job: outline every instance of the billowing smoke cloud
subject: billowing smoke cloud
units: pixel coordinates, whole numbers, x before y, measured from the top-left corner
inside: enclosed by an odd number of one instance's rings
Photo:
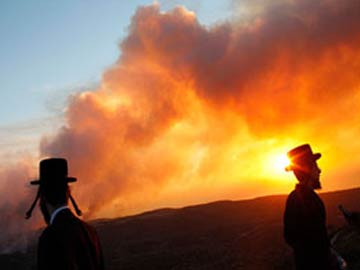
[[[156,4],[139,8],[133,18],[127,36],[120,45],[121,56],[114,67],[104,73],[101,85],[97,90],[72,96],[67,107],[66,124],[56,135],[42,138],[41,156],[60,156],[69,159],[70,174],[79,178],[79,182],[73,185],[73,191],[88,218],[116,216],[167,205],[180,205],[214,199],[250,197],[289,190],[294,183],[275,181],[277,177],[284,179],[280,174],[274,176],[264,162],[276,151],[284,152],[298,143],[310,142],[324,154],[323,169],[328,172],[326,185],[330,189],[351,187],[360,184],[354,175],[358,158],[350,161],[344,157],[352,156],[360,150],[360,144],[357,139],[360,134],[358,109],[360,102],[360,0],[336,1],[327,0],[319,1],[298,0],[294,1],[280,1],[256,10],[255,15],[238,21],[219,24],[209,27],[200,24],[193,13],[181,7],[168,12],[161,12]],[[333,179],[346,169],[348,178],[337,182]]]
[[[0,180],[1,199],[0,210],[1,215],[0,232],[0,249],[1,253],[6,253],[25,248],[30,240],[33,240],[34,234],[29,231],[39,228],[39,215],[35,214],[33,219],[27,222],[24,220],[26,208],[29,207],[30,199],[34,199],[32,197],[31,190],[26,187],[25,181],[30,179],[34,174],[33,168],[28,164],[31,164],[31,160],[27,158],[24,158],[15,164],[0,168]]]
[[[360,118],[355,109],[359,103],[359,55],[360,34],[359,1],[282,1],[270,6],[246,23],[226,23],[208,27],[201,25],[194,14],[181,7],[165,13],[160,12],[158,4],[139,8],[132,20],[127,38],[120,45],[122,54],[116,65],[104,74],[100,89],[72,97],[67,114],[67,125],[54,138],[45,138],[40,146],[44,156],[66,156],[69,160],[73,170],[85,184],[78,190],[83,204],[88,205],[90,216],[115,204],[126,211],[128,201],[142,201],[138,207],[143,208],[154,195],[174,186],[190,185],[190,189],[202,186],[213,185],[213,181],[233,181],[245,176],[256,177],[248,167],[269,139],[286,140],[295,137],[295,140],[309,139],[327,147],[326,140],[335,144],[351,126],[352,135],[359,134],[359,127],[352,124]],[[243,163],[245,173],[239,171],[239,165]],[[342,147],[339,151],[348,151],[350,147]],[[239,161],[246,158],[250,161]]]

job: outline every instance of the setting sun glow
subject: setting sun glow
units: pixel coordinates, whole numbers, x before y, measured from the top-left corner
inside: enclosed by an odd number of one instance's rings
[[[272,153],[266,156],[263,162],[263,166],[264,170],[265,171],[269,174],[271,174],[277,176],[282,176],[286,174],[285,169],[290,163],[289,159],[288,158],[285,153]]]

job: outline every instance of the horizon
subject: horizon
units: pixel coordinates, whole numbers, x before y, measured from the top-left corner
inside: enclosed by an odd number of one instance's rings
[[[238,199],[233,200],[231,199],[221,199],[213,201],[202,202],[197,204],[186,205],[171,207],[153,208],[155,209],[144,210],[143,212],[139,212],[122,216],[112,217],[102,217],[88,220],[89,222],[117,220],[118,219],[135,217],[147,214],[164,210],[179,210],[193,207],[204,206],[224,202],[245,202],[268,198],[273,197],[287,197],[289,193],[282,193],[280,194],[272,194],[259,196],[255,197]],[[321,195],[319,196],[325,195],[344,192],[360,190],[360,186],[356,186],[358,187],[353,187],[344,189],[328,191],[324,192],[315,192]]]

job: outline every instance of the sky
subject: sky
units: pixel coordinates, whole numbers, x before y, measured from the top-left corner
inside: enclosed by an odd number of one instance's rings
[[[71,188],[87,219],[117,217],[162,207],[174,207],[225,199],[235,200],[290,192],[296,183],[292,174],[284,171],[287,151],[301,143],[310,143],[314,151],[323,153],[319,163],[324,192],[359,187],[359,141],[360,67],[359,0],[318,0],[235,0],[230,1],[192,1],[126,2],[64,1],[59,4],[35,1],[29,6],[8,2],[1,10],[1,34],[5,39],[1,46],[1,75],[3,107],[0,120],[1,144],[0,191],[12,190],[11,194],[1,197],[0,212],[7,222],[0,225],[0,230],[5,231],[0,242],[1,251],[26,243],[26,234],[12,242],[14,236],[43,225],[38,210],[30,221],[21,221],[35,194],[35,190],[26,183],[36,178],[39,159],[49,157],[63,157],[69,160],[69,174],[80,179]]]
[[[0,33],[3,38],[1,46],[1,67],[0,65],[2,88],[1,95],[4,105],[2,109],[1,120],[2,125],[10,124],[44,116],[50,110],[46,106],[48,101],[46,95],[50,95],[57,91],[65,92],[77,91],[83,87],[88,88],[98,83],[104,70],[115,62],[119,56],[118,43],[125,36],[131,17],[139,5],[150,4],[154,1],[107,1],[106,5],[97,1],[62,1],[58,3],[51,1],[1,1],[1,24]],[[219,10],[216,1],[207,1],[206,12],[200,0],[190,6],[202,11],[202,23],[211,24],[227,15],[227,4],[225,0],[221,6],[219,14],[210,11],[214,9]],[[181,1],[165,1],[161,5],[166,9],[173,7]],[[182,1],[188,5],[193,1]],[[18,110],[14,110],[17,106]]]

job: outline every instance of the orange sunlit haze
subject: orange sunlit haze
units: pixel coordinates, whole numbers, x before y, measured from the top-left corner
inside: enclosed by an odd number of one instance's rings
[[[158,4],[138,8],[132,19],[127,36],[120,44],[121,55],[115,64],[104,72],[100,88],[70,96],[66,111],[66,124],[57,133],[44,136],[40,146],[40,157],[60,156],[68,159],[70,175],[80,180],[72,186],[73,193],[87,218],[117,217],[160,207],[185,205],[223,199],[239,199],[290,192],[296,182],[292,174],[283,170],[288,164],[286,152],[301,143],[310,143],[314,151],[323,154],[319,162],[323,191],[351,188],[359,185],[360,117],[360,4],[356,0],[338,1],[333,0],[311,1],[296,0],[292,1],[277,1],[245,17],[236,17],[231,21],[204,27],[197,19],[196,14],[182,7],[166,12],[161,12]],[[31,188],[24,189],[27,180],[37,177],[38,159],[20,162],[17,168],[4,168],[1,172],[6,180],[3,189],[15,178],[20,180],[14,196],[19,198],[16,209],[22,216],[37,192]]]

